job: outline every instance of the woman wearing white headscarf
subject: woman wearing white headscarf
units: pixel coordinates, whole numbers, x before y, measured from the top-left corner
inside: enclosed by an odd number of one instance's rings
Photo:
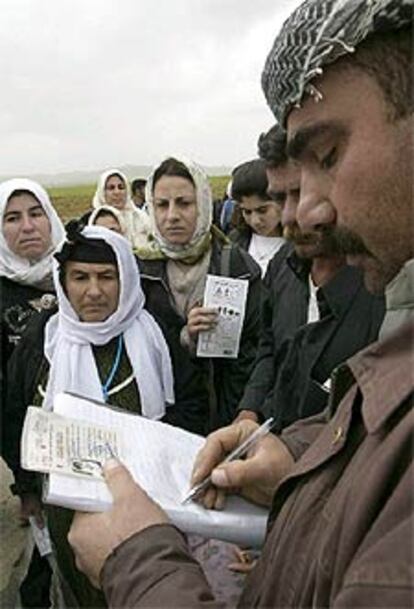
[[[233,244],[212,225],[212,195],[207,177],[201,168],[187,159],[168,158],[155,168],[147,183],[146,197],[151,224],[152,245],[148,252],[143,251],[138,254],[143,288],[146,295],[147,308],[162,326],[170,348],[175,372],[176,406],[166,417],[171,423],[198,433],[206,433],[215,427],[230,423],[234,417],[254,360],[259,328],[260,270],[248,254]],[[216,322],[216,313],[201,306],[207,273],[249,280],[248,292],[239,353],[237,359],[219,358],[196,358],[194,346],[199,332],[211,328]]]
[[[2,406],[1,421],[1,448],[3,457],[9,465],[16,462],[19,438],[13,434],[15,421],[3,412],[8,381],[7,376],[7,364],[13,350],[20,340],[30,320],[43,309],[48,309],[54,305],[55,299],[52,278],[52,258],[53,252],[64,237],[64,228],[46,192],[40,184],[28,179],[11,179],[0,184],[0,216],[1,220],[0,239],[1,351],[1,402]],[[20,589],[22,606],[44,605],[48,592],[50,577],[50,566],[35,550],[29,571]],[[23,509],[21,517],[27,516]]]
[[[104,205],[93,210],[90,214],[87,223],[90,226],[103,226],[120,234],[126,237],[127,229],[123,217],[120,211],[114,207],[108,205]]]
[[[1,220],[0,239],[0,280],[1,302],[2,352],[2,365],[6,363],[13,348],[19,340],[32,314],[37,310],[49,306],[53,300],[52,263],[53,252],[64,237],[64,228],[45,190],[37,183],[28,179],[11,179],[0,184],[0,216]]]
[[[102,173],[98,180],[97,187],[92,202],[92,208],[97,209],[103,206],[110,206],[116,208],[121,213],[126,231],[125,235],[131,243],[134,249],[142,247],[147,240],[149,224],[148,216],[146,212],[136,207],[132,200],[131,195],[130,186],[127,178],[122,172],[117,169],[111,169]]]
[[[129,243],[125,238],[103,227],[89,226],[78,232],[72,227],[68,239],[57,252],[53,272],[59,308],[57,313],[43,317],[36,326],[32,326],[11,358],[10,373],[13,377],[13,386],[7,395],[7,409],[21,425],[28,404],[36,404],[50,410],[57,392],[67,391],[123,409],[133,411],[152,419],[161,419],[174,401],[173,376],[168,348],[158,324],[144,308],[144,295],[141,289],[139,271]],[[73,513],[57,508],[48,508],[48,522],[55,545],[59,567],[70,586],[79,606],[90,607],[105,606],[102,595],[98,594],[77,571],[66,538]],[[15,464],[16,492],[40,497],[37,476],[22,470]],[[31,363],[30,369],[23,365],[29,356]]]
[[[203,434],[216,427],[230,423],[234,418],[254,361],[258,337],[260,294],[261,290],[260,269],[249,255],[231,242],[212,225],[212,194],[207,177],[203,170],[190,160],[174,157],[165,160],[155,168],[147,183],[146,199],[151,223],[152,244],[146,260],[139,260],[143,287],[148,309],[163,326],[173,359],[176,401],[175,408],[168,411],[165,420],[181,427]],[[248,280],[248,291],[238,358],[199,358],[194,355],[198,332],[212,328],[216,322],[216,312],[202,305],[207,273]],[[215,592],[215,596],[228,606],[235,606],[241,590],[241,577],[226,568],[234,559],[235,546],[191,535],[189,539],[190,548],[200,562]]]

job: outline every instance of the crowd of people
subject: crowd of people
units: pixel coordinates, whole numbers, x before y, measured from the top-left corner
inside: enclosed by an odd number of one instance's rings
[[[14,474],[13,492],[20,497],[22,522],[32,516],[51,533],[54,567],[35,550],[20,590],[21,607],[51,607],[51,589],[58,585],[65,607],[150,607],[399,608],[413,605],[414,474],[413,459],[414,331],[413,114],[412,61],[413,0],[306,0],[285,22],[269,54],[262,75],[263,92],[277,122],[258,138],[257,156],[233,169],[225,198],[216,212],[208,177],[193,160],[170,156],[154,167],[147,179],[130,181],[116,168],[101,174],[89,211],[63,226],[44,187],[28,179],[13,179],[0,183],[2,456]],[[211,484],[197,500],[206,509],[225,509],[225,494],[235,492],[269,510],[265,545],[256,551],[182,533],[115,458],[105,464],[104,475],[114,501],[107,513],[82,513],[42,503],[42,476],[22,468],[20,442],[25,415],[30,404],[52,411],[54,396],[63,390],[207,437],[194,464],[191,486],[211,475]],[[208,275],[243,280],[248,287],[236,356],[200,357],[197,348],[200,336],[215,330],[221,313],[203,301]],[[271,417],[273,429],[244,458],[224,463],[225,457]]]

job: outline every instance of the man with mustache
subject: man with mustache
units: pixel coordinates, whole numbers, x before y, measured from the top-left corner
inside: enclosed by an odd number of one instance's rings
[[[348,376],[340,366],[346,359],[377,338],[384,313],[384,300],[382,295],[374,296],[365,289],[361,271],[347,265],[333,226],[303,231],[299,228],[296,216],[299,199],[300,171],[297,165],[286,157],[286,133],[276,125],[259,138],[259,154],[266,162],[269,196],[282,206],[282,221],[285,236],[290,242],[275,254],[269,265],[264,281],[267,289],[262,308],[261,338],[255,366],[241,400],[236,421],[247,419],[261,422],[271,416],[275,419],[275,431],[279,432],[296,420],[316,414],[325,408],[330,397],[331,375],[334,370],[335,403],[329,402],[332,413],[341,395],[348,387]]]

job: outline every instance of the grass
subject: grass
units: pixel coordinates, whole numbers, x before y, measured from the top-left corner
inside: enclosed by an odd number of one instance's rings
[[[93,183],[92,185],[84,185],[61,187],[55,187],[47,188],[57,211],[63,222],[67,222],[70,218],[75,218],[81,215],[89,209],[90,209],[93,196],[96,187]],[[227,176],[209,177],[213,193],[213,199],[223,198],[229,178]]]

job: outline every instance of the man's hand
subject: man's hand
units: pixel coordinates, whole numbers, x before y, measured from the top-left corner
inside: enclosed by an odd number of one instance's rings
[[[115,460],[111,460],[106,463],[104,470],[105,479],[112,494],[114,501],[112,509],[106,512],[97,514],[85,513],[76,513],[68,536],[68,540],[75,554],[77,568],[84,573],[95,587],[100,588],[100,572],[107,558],[116,547],[134,534],[153,525],[167,523],[168,518],[161,508],[135,483],[129,471]]]
[[[245,458],[218,466],[231,451],[238,446],[257,429],[258,425],[251,421],[245,420],[221,429],[209,435],[206,443],[196,458],[191,481],[192,486],[199,483],[211,473],[214,486],[208,489],[202,499],[203,504],[208,508],[221,509],[224,503],[224,491],[237,491],[246,498],[260,505],[270,506],[274,492],[281,479],[290,471],[294,463],[294,459],[283,442],[278,438],[270,433],[257,442]]]
[[[189,311],[187,322],[187,330],[190,337],[193,341],[196,341],[198,336],[199,332],[208,331],[212,329],[217,325],[218,317],[218,313],[216,309],[196,306]]]

